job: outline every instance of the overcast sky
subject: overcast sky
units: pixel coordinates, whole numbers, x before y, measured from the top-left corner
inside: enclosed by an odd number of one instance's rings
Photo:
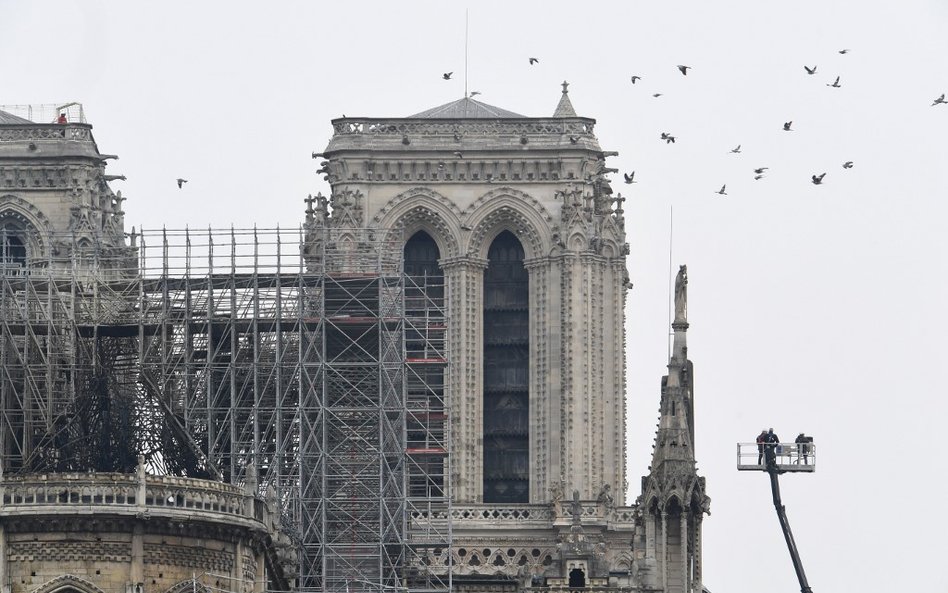
[[[782,477],[784,501],[814,591],[948,591],[944,562],[948,516],[944,509],[945,332],[946,256],[948,105],[930,106],[948,87],[948,2],[940,0],[590,2],[471,2],[469,87],[485,102],[530,116],[551,116],[565,78],[578,114],[598,119],[596,133],[604,149],[620,152],[609,164],[636,175],[637,185],[613,184],[625,195],[632,280],[628,311],[630,501],[648,465],[667,345],[670,211],[674,210],[673,264],[689,268],[689,353],[695,365],[697,453],[713,506],[704,531],[705,584],[715,593],[775,593],[799,591],[771,502],[767,475],[735,471],[735,444],[772,425],[785,441],[806,430],[819,444],[818,472]],[[324,148],[331,133],[330,119],[342,116],[405,116],[463,96],[464,4],[444,2],[139,2],[0,0],[0,104],[82,101],[101,152],[120,154],[108,172],[129,177],[112,185],[126,195],[127,224],[148,227],[296,226],[301,222],[306,194],[329,191],[309,154]],[[755,167],[769,167],[763,180],[753,180]],[[660,141],[661,131],[676,135],[675,145]],[[825,173],[823,186],[810,184],[811,175]],[[677,64],[692,66],[686,78],[676,70]],[[180,192],[175,178],[191,180]],[[839,75],[841,88],[827,87]],[[725,183],[728,196],[714,194]]]

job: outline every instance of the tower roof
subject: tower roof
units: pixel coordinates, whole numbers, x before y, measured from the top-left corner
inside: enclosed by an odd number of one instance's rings
[[[468,97],[464,98],[411,115],[410,119],[495,119],[524,118],[525,116],[472,99]]]
[[[34,123],[29,120],[12,114],[5,111],[0,110],[0,125],[6,125],[29,124]]]
[[[564,117],[577,117],[577,115],[568,96],[568,82],[564,81],[562,84],[563,89],[560,100],[554,112],[553,117],[557,118]]]

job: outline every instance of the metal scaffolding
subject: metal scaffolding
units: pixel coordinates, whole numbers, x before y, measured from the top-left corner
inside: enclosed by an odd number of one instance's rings
[[[0,267],[0,470],[5,473],[84,470],[133,471],[139,454],[155,473],[216,479],[235,484],[253,483],[280,501],[284,527],[298,546],[298,589],[308,591],[449,590],[451,571],[434,574],[427,567],[450,554],[450,515],[448,424],[444,395],[445,347],[444,285],[441,277],[408,277],[401,272],[402,236],[381,231],[321,229],[154,230],[132,235],[130,247],[77,244],[40,257],[24,252]],[[68,238],[45,237],[43,245],[68,244]]]

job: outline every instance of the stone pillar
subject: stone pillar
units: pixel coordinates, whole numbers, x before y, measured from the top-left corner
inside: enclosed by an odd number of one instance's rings
[[[558,340],[553,340],[554,322],[549,301],[552,292],[550,281],[551,270],[549,258],[535,258],[524,262],[529,278],[529,345],[530,357],[529,380],[529,427],[530,503],[545,503],[550,501],[550,487],[562,479],[559,469],[558,449],[555,463],[552,453],[558,446],[559,425],[554,423],[551,390],[553,383],[550,375],[553,370],[559,371]]]
[[[140,519],[135,521],[132,532],[131,553],[131,560],[129,568],[128,582],[131,586],[131,591],[138,591],[137,584],[144,584],[144,527]]]
[[[688,514],[683,508],[680,515],[681,561],[682,587],[683,593],[687,593],[689,589],[690,574],[689,567],[689,559]]]
[[[8,584],[10,577],[8,571],[7,560],[8,554],[6,532],[4,526],[0,523],[0,590],[3,593],[10,593],[10,587]],[[2,492],[0,492],[0,496],[2,496]]]
[[[661,576],[661,587],[663,591],[667,591],[667,580],[668,572],[667,568],[668,564],[668,549],[667,526],[667,512],[663,509],[661,512],[661,543],[660,554]]]
[[[627,457],[626,427],[627,423],[626,402],[626,350],[625,327],[625,306],[627,291],[625,284],[626,272],[624,258],[612,260],[608,265],[609,273],[604,289],[608,299],[604,323],[608,330],[609,340],[605,341],[606,355],[611,354],[611,364],[604,369],[606,382],[605,391],[612,396],[611,406],[608,410],[604,429],[610,433],[611,440],[606,443],[608,450],[614,452],[609,474],[617,504],[625,504],[627,493],[626,475]]]
[[[697,514],[695,521],[694,563],[694,570],[693,589],[695,593],[701,593],[703,590],[702,565],[702,532],[703,514]]]
[[[451,424],[451,460],[453,501],[465,503],[480,502],[483,498],[483,329],[483,277],[488,262],[482,258],[457,257],[441,260],[441,266],[445,276],[448,324],[448,352],[453,362],[447,369],[446,392]]]

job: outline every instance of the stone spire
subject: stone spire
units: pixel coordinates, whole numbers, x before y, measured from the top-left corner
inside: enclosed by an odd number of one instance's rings
[[[568,96],[568,82],[564,81],[562,84],[563,89],[562,91],[562,95],[553,115],[555,118],[577,117],[577,115]]]
[[[636,540],[636,545],[645,548],[640,568],[643,584],[667,591],[702,591],[701,534],[703,515],[710,512],[710,498],[706,495],[704,478],[697,475],[694,447],[693,366],[687,355],[686,332],[688,327],[687,316],[687,267],[681,265],[675,281],[675,316],[672,325],[674,332],[673,352],[668,365],[668,375],[662,378],[660,415],[649,474],[642,479],[642,492],[638,502],[646,511],[646,535]],[[677,588],[683,582],[685,586]]]
[[[675,316],[672,325],[674,332],[672,355],[668,365],[668,375],[663,378],[660,418],[653,456],[653,470],[663,462],[672,460],[685,462],[694,465],[694,430],[692,392],[693,384],[693,365],[687,357],[687,347],[686,334],[689,325],[687,321],[687,266],[681,265],[675,281]]]

